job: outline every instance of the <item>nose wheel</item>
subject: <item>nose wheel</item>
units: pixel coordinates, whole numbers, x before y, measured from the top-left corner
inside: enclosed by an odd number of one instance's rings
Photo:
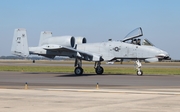
[[[144,75],[143,74],[143,72],[144,71],[141,70],[137,71],[137,75],[140,76]]]

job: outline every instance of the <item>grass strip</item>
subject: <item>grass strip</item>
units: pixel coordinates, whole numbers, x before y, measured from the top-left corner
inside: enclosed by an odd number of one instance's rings
[[[0,66],[0,71],[6,71],[27,72],[40,72],[57,73],[74,73],[74,67],[68,66]],[[152,68],[142,68],[144,74],[157,75],[180,75],[180,68],[154,68],[150,67]],[[136,74],[136,70],[134,68],[128,67],[103,67],[104,69],[104,74]],[[85,75],[86,74],[90,74],[88,73],[96,74],[94,68],[92,67],[83,67]]]

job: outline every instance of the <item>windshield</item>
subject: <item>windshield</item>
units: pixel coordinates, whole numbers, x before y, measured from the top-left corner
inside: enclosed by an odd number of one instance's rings
[[[142,45],[150,46],[154,46],[148,39],[144,39],[142,43]]]
[[[127,34],[123,40],[122,39],[123,42],[134,39],[135,38],[139,38],[137,37],[143,36],[142,28],[141,27],[134,29],[134,30]]]

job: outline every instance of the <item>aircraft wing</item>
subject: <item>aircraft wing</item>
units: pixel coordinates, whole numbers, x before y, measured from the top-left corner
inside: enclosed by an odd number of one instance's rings
[[[71,58],[75,57],[73,58],[77,57],[83,59],[81,60],[92,61],[98,61],[102,60],[101,61],[103,60],[102,57],[96,54],[92,53],[90,53],[82,51],[76,49],[76,47],[74,48],[64,46],[56,45],[45,45],[47,46],[43,46],[43,50],[44,49],[51,52],[55,52],[57,56],[59,54],[71,57]]]

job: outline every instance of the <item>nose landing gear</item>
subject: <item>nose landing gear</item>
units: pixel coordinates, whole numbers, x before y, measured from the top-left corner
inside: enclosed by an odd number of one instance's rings
[[[143,75],[143,71],[141,69],[142,64],[141,64],[139,60],[137,60],[136,63],[137,74],[138,76],[142,76]]]

